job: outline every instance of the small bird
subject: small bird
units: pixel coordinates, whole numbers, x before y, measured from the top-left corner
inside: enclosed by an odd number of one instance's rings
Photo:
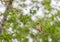
[[[38,31],[39,30],[40,33],[42,30],[42,25],[39,23],[38,22],[36,27]]]

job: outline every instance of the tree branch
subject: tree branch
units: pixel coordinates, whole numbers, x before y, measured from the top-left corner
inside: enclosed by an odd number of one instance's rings
[[[0,33],[1,35],[4,29],[4,24],[7,20],[7,16],[4,16],[1,22],[0,27]],[[6,11],[10,9],[12,4],[13,0],[9,0],[11,1],[5,1],[7,2],[7,6],[5,13],[2,14],[5,14],[6,12]]]

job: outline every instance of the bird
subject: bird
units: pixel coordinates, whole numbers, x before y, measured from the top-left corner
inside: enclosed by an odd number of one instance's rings
[[[36,27],[39,32],[43,31],[42,30],[42,26],[41,23],[37,23],[37,26]]]

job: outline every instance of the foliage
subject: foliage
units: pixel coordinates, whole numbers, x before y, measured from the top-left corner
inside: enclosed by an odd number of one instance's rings
[[[19,42],[28,42],[29,39],[27,37],[30,36],[34,40],[34,42],[40,42],[40,38],[42,39],[43,42],[50,42],[48,41],[48,37],[50,37],[52,39],[52,42],[59,42],[60,39],[60,22],[59,19],[57,19],[57,16],[60,18],[60,17],[59,17],[60,15],[59,14],[60,14],[60,11],[59,10],[57,10],[57,13],[54,15],[51,12],[54,9],[50,6],[51,1],[50,0],[44,0],[41,2],[42,4],[45,7],[45,9],[49,11],[50,15],[52,15],[51,17],[46,17],[47,15],[49,15],[49,14],[45,14],[46,12],[43,11],[45,16],[43,18],[38,18],[36,16],[37,20],[36,21],[35,20],[33,21],[31,17],[34,16],[37,12],[38,11],[38,8],[37,8],[38,6],[36,5],[37,10],[33,10],[31,8],[30,13],[27,14],[25,16],[23,12],[21,9],[11,8],[11,9],[9,9],[8,11],[6,11],[6,13],[4,14],[4,16],[7,16],[7,21],[4,23],[5,24],[4,30],[2,35],[0,35],[0,39],[3,39],[4,42],[12,42],[12,39],[17,39]],[[42,24],[42,29],[44,29],[42,30],[43,31],[43,33],[40,32],[36,29],[37,22],[40,22]],[[37,30],[38,32],[35,34],[32,32],[33,29]],[[38,2],[37,1],[32,1],[34,5],[34,3],[37,3],[38,4]],[[25,0],[22,0],[23,2],[25,2]],[[27,6],[23,6],[23,7],[27,7]],[[19,6],[22,7],[22,5]],[[11,31],[8,30],[11,29]],[[30,14],[29,16],[28,14]],[[32,6],[35,7],[35,6]],[[55,20],[56,17],[56,20]],[[27,3],[27,4],[29,4]],[[41,8],[39,7],[39,8]],[[51,24],[51,23],[53,23]]]

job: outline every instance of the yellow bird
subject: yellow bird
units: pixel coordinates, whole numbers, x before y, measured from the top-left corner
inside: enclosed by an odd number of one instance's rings
[[[36,27],[38,31],[39,30],[40,33],[42,30],[42,25],[39,23],[38,22]]]

